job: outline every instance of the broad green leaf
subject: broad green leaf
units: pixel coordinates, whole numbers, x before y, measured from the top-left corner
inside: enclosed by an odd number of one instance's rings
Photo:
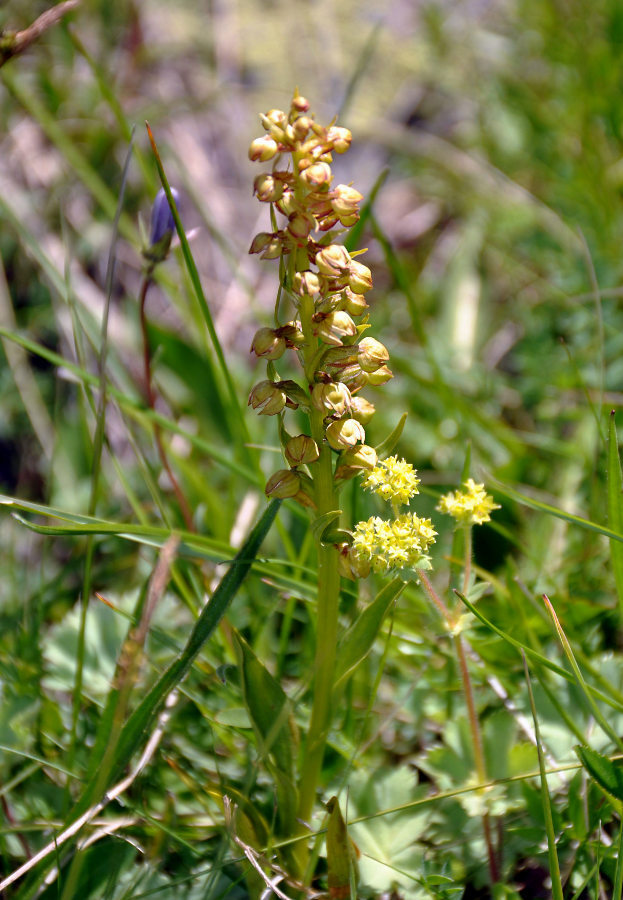
[[[576,746],[575,750],[582,764],[594,780],[610,795],[617,800],[623,802],[623,765],[621,760],[613,761],[607,757],[588,747]]]
[[[280,822],[284,834],[289,834],[295,826],[296,818],[297,794],[294,774],[297,748],[296,728],[287,696],[277,681],[254,653],[248,644],[238,633],[234,632],[235,645],[241,671],[241,682],[245,703],[257,737],[261,757],[268,757],[273,764],[272,769],[278,793]]]
[[[369,653],[379,632],[385,617],[392,604],[400,595],[406,586],[405,582],[399,578],[395,578],[381,590],[373,602],[366,606],[345,633],[338,647],[336,662],[335,690],[342,686]]]

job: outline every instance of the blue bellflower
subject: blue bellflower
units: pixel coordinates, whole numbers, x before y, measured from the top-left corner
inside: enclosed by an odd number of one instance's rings
[[[153,247],[161,242],[166,235],[172,236],[175,231],[175,222],[164,189],[160,188],[155,198],[152,210],[151,218],[150,237],[149,242],[151,247]],[[179,208],[180,199],[178,191],[175,188],[171,188],[171,193],[177,207]]]

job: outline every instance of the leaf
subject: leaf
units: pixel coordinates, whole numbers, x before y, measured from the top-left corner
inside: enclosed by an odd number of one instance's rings
[[[400,595],[407,585],[401,578],[395,578],[381,590],[373,602],[364,608],[357,618],[345,633],[338,647],[336,663],[336,668],[334,690],[340,688],[370,652],[379,632],[385,617],[392,604]]]
[[[582,528],[605,536],[613,540],[623,543],[623,533],[567,512],[551,505],[527,496],[512,488],[494,480],[495,489],[504,496],[521,504],[561,519]]]
[[[407,418],[407,413],[404,413],[396,426],[388,436],[375,448],[380,459],[387,457],[395,447],[403,431]]]
[[[351,881],[356,882],[354,861],[355,849],[348,836],[346,824],[342,816],[338,800],[334,795],[327,803],[326,807],[329,813],[329,818],[326,841],[329,897],[333,899],[346,898],[351,895]]]
[[[288,698],[278,682],[259,659],[245,640],[235,630],[233,634],[242,677],[241,681],[244,700],[257,737],[261,757],[269,757],[273,764],[272,772],[277,788],[280,824],[284,834],[291,834],[296,822],[297,794],[295,779],[296,743],[296,729]]]
[[[575,751],[584,767],[595,781],[612,797],[623,802],[623,767],[620,760],[616,762],[590,748],[577,745]]]
[[[553,662],[527,645],[514,638],[487,619],[460,591],[453,591],[463,602],[472,613],[477,618],[487,627],[511,645],[520,651],[525,652],[526,656],[570,682],[575,682],[573,675],[564,668]],[[602,691],[590,685],[586,685],[587,690],[594,696],[617,710],[621,710],[621,703],[613,696],[609,696]]]
[[[314,538],[321,543],[323,543],[325,539],[325,535],[329,532],[330,526],[338,520],[342,514],[342,510],[332,510],[316,518],[312,523],[311,527]]]
[[[278,512],[280,501],[276,500],[268,507],[242,547],[195,623],[185,646],[179,655],[164,672],[126,722],[121,732],[111,767],[109,780],[113,780],[123,769],[140,746],[146,733],[150,730],[168,695],[184,678],[205,643],[209,639],[220,622],[250,569],[256,555]],[[76,820],[97,798],[93,794],[99,780],[99,773],[95,773],[94,777],[89,780],[81,797],[72,812],[69,821]]]

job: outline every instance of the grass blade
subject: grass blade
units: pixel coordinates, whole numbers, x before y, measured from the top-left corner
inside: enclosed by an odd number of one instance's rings
[[[534,725],[539,765],[541,785],[541,798],[547,837],[550,874],[552,885],[552,900],[563,900],[563,894],[560,870],[556,848],[556,841],[550,799],[548,789],[545,763],[540,736],[538,721],[530,677],[525,654],[522,653],[525,673]]]

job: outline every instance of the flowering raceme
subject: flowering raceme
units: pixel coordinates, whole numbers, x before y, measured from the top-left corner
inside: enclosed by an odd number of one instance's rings
[[[451,515],[456,520],[458,524],[467,526],[484,523],[490,521],[490,513],[495,509],[500,509],[499,505],[494,503],[492,497],[484,491],[484,484],[478,484],[470,477],[464,484],[465,491],[450,492],[440,498],[439,503],[436,508],[441,512]]]
[[[393,376],[387,365],[390,356],[382,343],[362,334],[370,326],[356,323],[369,307],[363,295],[373,287],[370,270],[330,234],[335,225],[347,230],[357,223],[362,194],[350,185],[333,185],[332,154],[347,152],[352,139],[349,130],[332,124],[324,127],[314,120],[308,100],[295,93],[289,112],[274,109],[259,117],[266,133],[250,143],[249,159],[260,162],[272,161],[271,171],[260,174],[254,179],[254,192],[259,202],[272,204],[274,225],[280,215],[279,226],[255,236],[249,250],[263,259],[280,259],[283,265],[285,294],[296,315],[287,322],[258,330],[250,350],[267,361],[267,378],[252,389],[248,403],[262,415],[282,415],[287,406],[294,408],[294,403],[309,411],[311,435],[298,435],[300,443],[306,438],[318,448],[315,454],[287,451],[288,434],[280,428],[285,458],[292,469],[306,476],[300,479],[301,490],[293,495],[301,504],[320,506],[303,467],[313,475],[315,466],[333,451],[337,456],[331,471],[336,486],[377,464],[376,452],[365,444],[365,427],[374,413],[374,405],[358,394],[368,384],[381,385]],[[279,379],[274,365],[289,349],[296,354],[304,377],[294,398]],[[269,479],[267,493],[275,497],[274,480]],[[293,489],[296,479],[288,480]]]

